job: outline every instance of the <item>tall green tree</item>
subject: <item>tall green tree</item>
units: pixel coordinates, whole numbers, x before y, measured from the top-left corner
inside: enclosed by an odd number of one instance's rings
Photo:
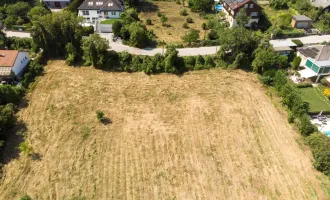
[[[195,42],[197,42],[199,38],[199,30],[193,29],[191,29],[187,34],[182,37],[182,40],[190,45]]]
[[[212,10],[214,3],[214,1],[212,0],[189,0],[188,3],[189,7],[194,11],[200,11],[207,12]]]
[[[109,44],[107,40],[103,38],[99,37],[101,36],[97,34],[93,34],[89,37],[87,37],[82,40],[83,59],[85,60],[85,64],[88,65],[92,65],[95,67],[99,68],[103,66],[106,62],[106,53],[109,48]]]
[[[244,28],[247,23],[248,25],[248,23],[250,19],[250,17],[248,16],[245,8],[241,8],[238,13],[236,17],[236,19],[238,26]]]
[[[255,72],[261,72],[261,73],[269,69],[270,69],[274,68],[277,63],[277,58],[278,58],[277,54],[273,49],[273,48],[268,46],[266,47],[262,46],[258,48],[257,48],[254,53],[254,57],[255,57],[252,63],[252,67]]]

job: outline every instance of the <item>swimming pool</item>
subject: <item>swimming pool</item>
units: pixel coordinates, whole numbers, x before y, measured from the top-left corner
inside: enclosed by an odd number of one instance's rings
[[[215,8],[218,12],[219,11],[223,10],[223,5],[221,4],[217,5],[216,4]]]
[[[323,133],[329,137],[330,137],[330,131],[322,131]]]

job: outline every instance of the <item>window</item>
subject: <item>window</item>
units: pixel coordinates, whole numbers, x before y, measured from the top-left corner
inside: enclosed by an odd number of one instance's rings
[[[93,6],[93,2],[88,2],[88,6]]]
[[[258,12],[251,12],[251,16],[254,17],[258,16]]]
[[[97,11],[97,14],[100,14],[101,12],[102,11]]]
[[[111,12],[111,15],[114,15],[112,16],[116,15],[116,12]]]
[[[248,4],[246,4],[245,3],[244,8],[248,8]]]
[[[113,6],[113,3],[108,3],[108,6],[111,7]]]
[[[254,4],[250,4],[250,8],[253,8]]]
[[[103,2],[96,2],[96,5],[99,6],[103,5]]]
[[[89,11],[82,11],[83,15],[89,15]]]

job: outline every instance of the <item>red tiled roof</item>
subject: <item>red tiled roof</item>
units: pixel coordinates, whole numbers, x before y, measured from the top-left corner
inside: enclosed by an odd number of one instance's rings
[[[13,67],[14,64],[16,60],[17,56],[19,52],[18,50],[0,50],[0,67]]]

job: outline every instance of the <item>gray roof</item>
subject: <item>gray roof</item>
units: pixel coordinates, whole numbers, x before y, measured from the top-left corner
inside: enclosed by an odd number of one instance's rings
[[[328,66],[330,62],[330,45],[317,45],[315,46],[303,47],[298,49],[299,52],[305,56],[311,58],[317,62],[319,66]]]
[[[110,11],[122,11],[124,6],[123,7],[123,3],[119,0],[86,0],[79,6],[78,10],[93,10]]]
[[[278,46],[280,47],[276,47],[272,48],[277,52],[284,51],[292,51],[294,50],[287,46]]]
[[[330,0],[311,0],[311,2],[314,6],[318,7],[322,7],[325,8],[329,6],[330,6]]]
[[[293,16],[293,20],[294,19],[297,21],[314,21],[308,17],[304,15],[296,15],[298,16]]]
[[[279,47],[296,47],[297,45],[290,40],[292,39],[284,39],[280,40],[271,40],[269,41],[270,43],[274,48]]]

